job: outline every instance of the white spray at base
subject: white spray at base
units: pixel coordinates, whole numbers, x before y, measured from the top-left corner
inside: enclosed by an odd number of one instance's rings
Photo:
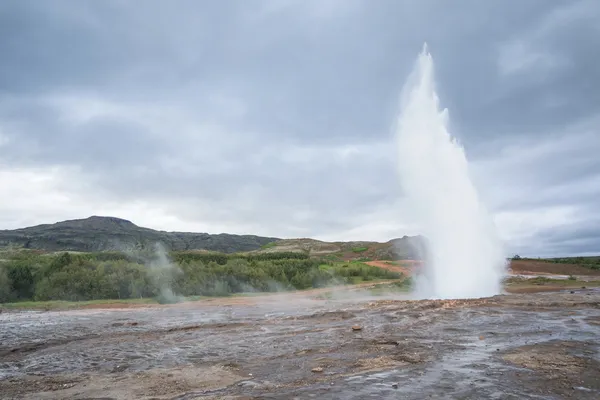
[[[501,282],[506,266],[502,245],[498,238],[492,219],[481,202],[477,191],[469,176],[468,165],[464,150],[447,130],[448,114],[446,109],[440,111],[434,84],[433,60],[425,45],[413,71],[402,92],[401,110],[397,123],[397,138],[399,169],[402,187],[413,214],[427,240],[425,262],[422,272],[416,276],[415,295],[419,298],[437,298],[446,299],[487,297],[501,293]]]

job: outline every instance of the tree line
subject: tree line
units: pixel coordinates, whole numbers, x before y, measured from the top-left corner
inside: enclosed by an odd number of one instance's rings
[[[111,252],[95,253],[82,253],[40,254],[29,251],[22,251],[5,255],[0,264],[0,302],[32,300],[63,300],[74,301],[108,299],[155,298],[162,302],[171,302],[183,297],[196,296],[222,296],[245,292],[267,292],[316,288],[336,284],[345,284],[378,279],[398,279],[400,274],[359,263],[341,263],[310,258],[306,253],[263,253],[243,255],[232,255],[219,253],[187,252],[140,254],[131,254]]]

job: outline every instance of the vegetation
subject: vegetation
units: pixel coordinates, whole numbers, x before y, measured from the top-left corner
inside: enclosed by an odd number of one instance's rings
[[[571,287],[596,287],[600,286],[600,280],[586,281],[583,282],[576,279],[557,279],[549,277],[543,277],[539,276],[534,278],[513,277],[509,277],[504,280],[504,284],[508,286],[541,286],[564,287],[566,288]]]
[[[375,295],[379,295],[391,293],[396,292],[407,292],[413,289],[414,283],[410,277],[401,281],[396,281],[388,283],[381,283],[376,285],[370,289],[370,294]]]
[[[532,260],[563,264],[572,264],[577,265],[591,269],[596,270],[600,270],[600,257],[596,256],[582,257],[584,256],[574,257],[545,258],[538,258],[534,259],[530,258],[526,258],[516,255],[511,259],[516,260]]]
[[[258,250],[263,245],[278,240],[277,238],[263,237],[252,235],[212,234],[202,233],[166,232],[140,227],[127,220],[111,217],[94,216],[84,219],[64,221],[49,225],[43,225],[14,230],[0,230],[0,243],[14,249],[18,248],[63,251],[79,251],[84,252],[104,250],[143,249],[153,249],[155,243],[163,243],[167,248],[179,251],[190,249],[202,249],[230,253]]]
[[[356,247],[351,250],[355,253],[360,253],[364,252],[368,250],[368,247]]]
[[[78,309],[82,308],[106,305],[107,301],[106,299],[102,299],[98,300],[80,301],[74,302],[61,300],[45,301],[21,301],[10,303],[5,303],[1,304],[3,309],[12,310],[29,310],[33,309],[38,310],[61,310]],[[110,304],[121,304],[124,306],[134,305],[155,304],[157,303],[156,299],[148,298],[143,298],[141,299],[124,299],[120,300],[116,299],[110,299]]]
[[[343,284],[386,279],[399,279],[399,274],[357,262],[347,263],[329,260],[312,259],[305,253],[228,254],[192,251],[167,254],[125,254],[116,252],[43,254],[24,250],[2,254],[0,264],[0,302],[29,301],[85,301],[107,299],[133,299],[152,298],[161,303],[173,302],[183,297],[196,296],[224,296],[236,293],[253,292],[268,292],[323,287],[334,284]]]
[[[568,264],[575,264],[592,269],[596,270],[600,270],[600,257],[563,257],[561,258],[557,258],[543,259],[546,261],[555,263]]]

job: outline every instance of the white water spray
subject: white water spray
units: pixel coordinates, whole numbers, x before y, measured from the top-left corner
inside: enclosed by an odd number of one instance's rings
[[[440,111],[434,84],[433,61],[425,45],[416,65],[403,90],[401,108],[397,128],[399,166],[401,182],[411,208],[427,240],[427,252],[423,271],[416,279],[416,295],[421,298],[475,298],[495,295],[501,293],[501,280],[505,267],[505,257],[492,220],[480,200],[476,189],[469,176],[468,165],[464,150],[447,131],[448,113],[446,109]]]

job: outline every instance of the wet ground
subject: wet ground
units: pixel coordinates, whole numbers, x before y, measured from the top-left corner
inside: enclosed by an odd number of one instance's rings
[[[0,398],[8,399],[406,399],[600,399],[600,290],[580,289],[560,292],[513,294],[486,299],[462,301],[423,301],[363,299],[317,300],[294,296],[274,296],[189,303],[184,305],[126,309],[0,313]]]

